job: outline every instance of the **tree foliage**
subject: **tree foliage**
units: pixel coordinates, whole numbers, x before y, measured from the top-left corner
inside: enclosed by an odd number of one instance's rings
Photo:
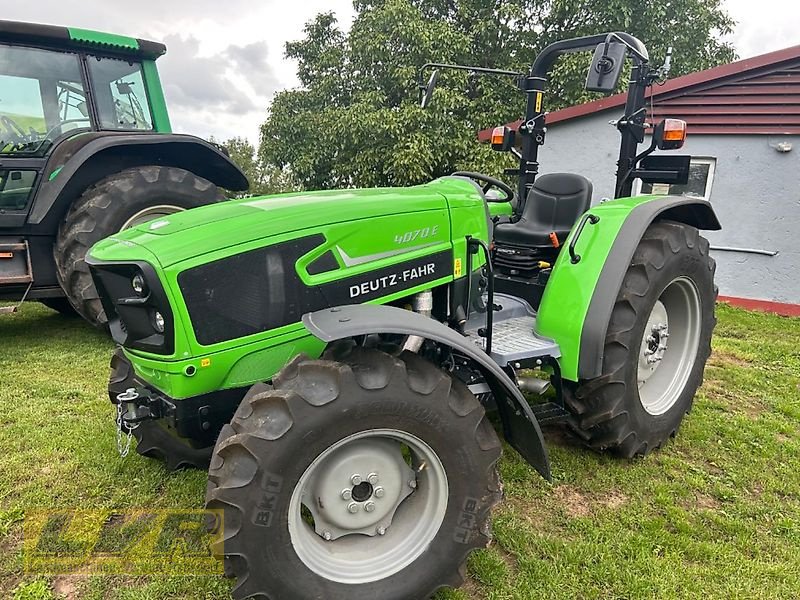
[[[292,191],[299,189],[299,185],[288,168],[284,167],[279,167],[265,161],[256,151],[255,147],[246,138],[234,137],[220,144],[228,153],[233,162],[241,169],[248,179],[250,186],[246,192],[229,192],[230,197],[241,197],[274,194]]]
[[[475,140],[477,130],[517,119],[522,115],[524,98],[509,79],[442,72],[433,105],[423,112],[418,106],[418,74],[421,66],[428,61],[457,63],[525,71],[540,50],[555,40],[610,31],[626,31],[640,38],[648,46],[653,64],[663,61],[668,45],[674,48],[671,77],[729,62],[735,57],[732,47],[719,39],[734,25],[716,0],[376,0],[355,0],[356,16],[349,32],[343,32],[331,13],[322,13],[304,27],[305,38],[286,45],[286,56],[297,61],[301,88],[281,92],[275,97],[261,131],[260,160],[290,170],[304,187],[312,189],[357,186],[409,185],[462,169],[495,171],[501,162],[510,167],[509,157],[499,157]],[[552,73],[546,107],[551,110],[592,98],[582,90],[589,54],[562,58]]]

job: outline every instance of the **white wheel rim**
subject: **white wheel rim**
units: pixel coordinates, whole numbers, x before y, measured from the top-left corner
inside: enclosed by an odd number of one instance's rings
[[[121,231],[161,217],[165,217],[186,210],[178,205],[158,205],[146,208],[134,214],[124,223],[120,229]]]
[[[292,545],[300,560],[311,570],[328,580],[354,585],[383,580],[399,572],[421,556],[429,547],[441,527],[447,508],[449,493],[446,474],[441,461],[428,444],[410,433],[391,429],[374,429],[354,434],[329,447],[309,465],[295,487],[289,504],[288,527]],[[385,493],[379,499],[372,495],[366,500],[354,497],[353,474],[360,475],[364,482],[370,474],[379,476],[373,489],[383,488]],[[303,506],[314,515],[314,527],[302,515]],[[413,469],[405,461],[400,448],[406,448],[411,456]],[[372,500],[375,506],[368,514],[365,505]],[[396,446],[397,459],[392,458],[392,445]],[[350,513],[352,503],[360,506]]]
[[[662,415],[671,409],[679,399],[689,379],[698,354],[701,326],[701,305],[699,293],[694,283],[686,277],[678,277],[668,284],[657,300],[647,320],[639,351],[637,372],[639,400],[646,411],[653,416]]]

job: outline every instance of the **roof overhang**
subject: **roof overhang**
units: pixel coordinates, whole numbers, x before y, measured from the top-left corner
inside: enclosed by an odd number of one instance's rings
[[[63,50],[92,50],[106,54],[134,56],[147,59],[155,59],[166,53],[166,46],[160,43],[141,39],[83,29],[40,24],[0,20],[0,42],[45,46]]]

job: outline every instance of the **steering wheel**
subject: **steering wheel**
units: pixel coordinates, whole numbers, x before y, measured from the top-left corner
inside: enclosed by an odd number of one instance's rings
[[[472,179],[481,184],[482,191],[485,195],[490,189],[495,188],[500,190],[505,195],[499,198],[487,198],[487,202],[511,202],[514,197],[514,192],[512,188],[500,180],[484,174],[474,172],[462,171],[458,171],[451,174],[453,176],[466,177]]]
[[[18,125],[15,121],[6,115],[0,116],[0,121],[8,132],[17,138],[15,141],[19,143],[26,142],[27,140],[27,135],[22,127]]]

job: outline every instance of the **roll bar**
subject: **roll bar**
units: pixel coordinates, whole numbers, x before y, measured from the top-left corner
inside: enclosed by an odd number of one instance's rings
[[[522,136],[522,151],[517,153],[520,167],[515,171],[519,178],[518,190],[520,206],[524,203],[538,173],[538,149],[544,142],[546,131],[544,97],[547,85],[547,75],[559,57],[565,54],[584,51],[596,50],[595,59],[599,56],[601,61],[611,59],[609,49],[613,44],[623,61],[627,54],[633,62],[624,115],[616,124],[622,138],[617,166],[615,197],[627,196],[631,194],[633,179],[631,175],[636,164],[638,144],[644,141],[646,122],[646,103],[645,94],[647,87],[665,74],[665,69],[650,69],[649,64],[649,54],[644,44],[634,36],[623,32],[609,32],[601,34],[580,37],[554,42],[543,49],[533,62],[527,74],[505,70],[438,63],[426,63],[421,70],[442,68],[462,70],[479,73],[514,77],[520,89],[527,97],[525,117],[517,132]],[[437,78],[432,77],[427,86],[420,84],[426,103],[430,98]],[[594,65],[599,69],[604,65]]]
[[[612,32],[604,34],[600,34],[557,41],[544,48],[535,59],[530,70],[530,76],[545,77],[557,59],[564,54],[592,50],[599,44],[603,43],[607,44],[615,40],[625,44],[629,49],[640,61],[645,62],[649,61],[648,51],[643,43],[638,38],[623,32]]]

